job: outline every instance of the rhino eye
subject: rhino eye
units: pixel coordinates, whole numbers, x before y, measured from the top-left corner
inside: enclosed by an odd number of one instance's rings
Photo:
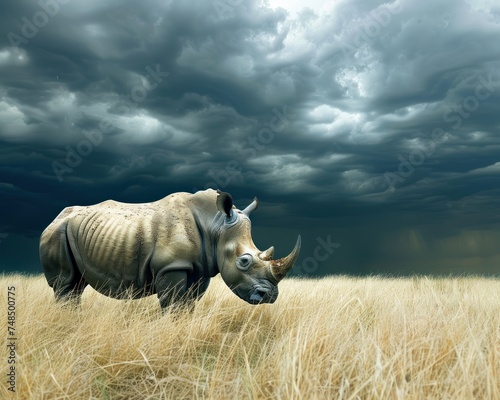
[[[242,271],[247,271],[253,263],[253,259],[252,255],[248,254],[244,254],[241,256],[237,258],[236,264],[237,268],[241,270]]]

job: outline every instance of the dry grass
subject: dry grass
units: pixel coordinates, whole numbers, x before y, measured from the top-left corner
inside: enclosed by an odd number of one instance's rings
[[[500,399],[500,281],[491,279],[471,278],[436,279],[420,278],[401,279],[332,277],[319,280],[286,279],[280,284],[281,294],[274,305],[249,306],[233,295],[220,279],[214,279],[207,293],[192,314],[162,315],[155,297],[138,300],[119,301],[106,298],[89,289],[85,292],[81,309],[62,308],[54,302],[51,290],[42,276],[30,277],[16,275],[0,277],[0,312],[4,317],[0,337],[6,338],[7,286],[16,285],[18,347],[17,372],[17,392],[13,395],[6,391],[7,354],[5,345],[1,345],[0,366],[2,378],[0,398],[41,399],[266,399]]]

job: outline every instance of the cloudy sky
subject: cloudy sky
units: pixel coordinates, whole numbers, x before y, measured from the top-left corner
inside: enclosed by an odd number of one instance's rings
[[[350,273],[500,273],[500,6],[497,0],[392,1],[322,0],[299,1],[269,0],[161,1],[85,0],[4,1],[0,23],[0,270],[41,271],[38,261],[38,237],[64,206],[93,204],[108,199],[132,202],[153,201],[177,191],[197,191],[211,186],[231,193],[237,206],[242,209],[257,195],[261,205],[253,216],[254,241],[262,249],[274,244],[279,256],[289,252],[300,232],[304,248],[294,272],[303,275]]]

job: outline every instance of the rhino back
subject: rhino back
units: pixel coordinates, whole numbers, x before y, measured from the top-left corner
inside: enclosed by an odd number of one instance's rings
[[[183,258],[188,258],[185,264],[195,262],[197,254],[196,248],[199,244],[195,225],[189,208],[183,207],[179,199],[169,199],[168,197],[157,202],[140,204],[131,204],[108,201],[93,206],[83,207],[71,216],[68,227],[68,239],[79,269],[87,282],[97,290],[109,292],[119,292],[123,289],[132,288],[142,289],[152,284],[156,271]]]

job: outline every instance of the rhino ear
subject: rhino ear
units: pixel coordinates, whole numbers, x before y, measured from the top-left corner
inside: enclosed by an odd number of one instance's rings
[[[228,193],[217,190],[217,207],[219,211],[223,212],[229,217],[231,216],[233,201],[232,196]]]

